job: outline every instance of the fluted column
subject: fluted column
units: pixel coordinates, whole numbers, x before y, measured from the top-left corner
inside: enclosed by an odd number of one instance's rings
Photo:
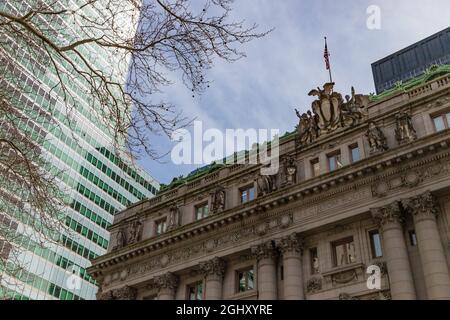
[[[217,257],[212,260],[200,263],[200,268],[205,276],[205,287],[206,285],[205,294],[205,300],[222,300],[223,284],[223,279],[225,271],[226,265],[225,261],[222,259]]]
[[[303,270],[302,263],[302,253],[303,249],[301,241],[296,233],[292,234],[275,242],[282,255],[283,260],[284,278],[283,284],[284,286],[284,300],[304,300]]]
[[[171,273],[167,273],[162,275],[155,278],[154,281],[158,289],[158,300],[175,300],[176,289],[177,289],[179,282],[179,277]]]
[[[393,300],[416,300],[416,293],[409,258],[402,225],[404,219],[400,210],[399,203],[397,202],[381,208],[372,209],[372,217],[378,222],[383,241],[383,254],[385,258],[388,271],[391,294]]]
[[[276,250],[272,241],[270,241],[255,247],[252,247],[252,254],[256,257],[258,264],[257,278],[258,288],[258,296],[259,300],[277,300],[277,288],[276,265],[276,258],[277,254]]]
[[[450,299],[450,278],[449,271],[445,255],[436,220],[438,212],[438,207],[435,198],[429,191],[424,194],[410,199],[403,200],[404,207],[413,215],[418,247],[424,275],[428,298],[431,299]]]

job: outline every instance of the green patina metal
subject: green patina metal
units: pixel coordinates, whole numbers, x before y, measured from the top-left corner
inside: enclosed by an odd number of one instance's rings
[[[395,86],[395,87],[382,93],[383,94],[375,95],[374,94],[370,95],[370,102],[377,102],[386,99],[386,98],[396,94],[407,92],[407,91],[431,81],[437,78],[450,73],[450,65],[435,65],[427,69],[423,74],[404,83],[399,81]]]

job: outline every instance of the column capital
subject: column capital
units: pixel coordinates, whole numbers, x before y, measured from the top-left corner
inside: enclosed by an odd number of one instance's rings
[[[104,293],[100,291],[97,295],[97,299],[100,300],[135,300],[137,296],[137,289],[134,288],[129,286],[124,286],[124,287],[117,289],[112,290]]]
[[[432,193],[428,191],[418,196],[402,200],[402,203],[405,209],[407,209],[413,216],[416,222],[421,220],[428,219],[434,219],[438,213],[438,208],[436,200]]]
[[[303,244],[303,239],[301,239],[297,233],[294,233],[290,235],[282,238],[275,241],[276,246],[282,254],[291,253],[298,253],[302,254],[303,252],[304,242]]]
[[[170,272],[154,278],[154,280],[155,286],[159,289],[169,289],[173,290],[177,288],[179,283],[179,277]]]
[[[382,227],[389,223],[400,223],[400,224],[404,222],[404,216],[400,209],[399,203],[397,201],[393,203],[383,207],[375,208],[370,209],[373,219],[377,222],[380,227]]]
[[[252,255],[258,260],[266,259],[271,258],[275,258],[277,255],[277,251],[274,245],[273,241],[268,241],[264,243],[253,247],[252,246],[251,251]]]
[[[222,258],[216,257],[211,260],[203,262],[200,263],[199,266],[201,270],[204,274],[206,276],[210,275],[214,275],[222,277],[224,276],[226,267],[226,263]]]

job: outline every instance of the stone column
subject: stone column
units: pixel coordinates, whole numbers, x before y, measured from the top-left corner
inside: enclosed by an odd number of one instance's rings
[[[155,278],[154,280],[155,284],[158,289],[158,300],[175,300],[176,289],[177,289],[179,282],[179,277],[171,273],[167,273],[162,275]]]
[[[100,289],[97,295],[97,300],[136,300],[137,296],[137,289],[134,288],[129,286],[126,286],[121,288],[110,291],[103,293]]]
[[[225,272],[226,264],[224,260],[217,257],[212,260],[200,263],[200,268],[205,276],[205,300],[221,300],[223,296],[223,279]]]
[[[434,197],[429,191],[424,194],[410,199],[403,200],[403,205],[413,216],[419,252],[425,280],[425,284],[427,291],[428,299],[450,299],[450,278],[449,271],[444,251],[437,224],[436,217],[438,213],[438,206]]]
[[[301,242],[296,233],[291,235],[281,239],[276,242],[278,248],[281,253],[283,258],[284,280],[283,282],[284,286],[284,300],[305,300],[304,291],[302,260],[302,255],[303,247]]]
[[[372,209],[372,217],[378,222],[383,241],[383,255],[386,261],[388,271],[391,294],[393,300],[416,300],[416,293],[409,258],[402,225],[404,218],[400,210],[399,203],[396,202],[383,208]]]
[[[276,258],[277,254],[276,250],[272,241],[270,241],[255,247],[251,247],[252,254],[256,257],[258,266],[257,271],[258,295],[258,300],[277,300],[277,281]]]

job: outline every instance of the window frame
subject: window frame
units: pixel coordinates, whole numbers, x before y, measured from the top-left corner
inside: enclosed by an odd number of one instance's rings
[[[186,288],[186,300],[190,301],[201,301],[205,300],[205,292],[204,283],[202,280],[187,285]],[[190,293],[190,289],[194,289],[195,292],[194,293],[196,298],[193,300],[191,298]],[[199,294],[199,287],[201,287],[201,299],[197,299]]]
[[[450,119],[450,112],[448,109],[447,111],[439,113],[439,114],[432,115],[431,118],[433,125],[434,131],[436,132],[440,132],[446,130],[450,128],[449,117]],[[435,120],[439,118],[442,118],[444,126],[444,129],[442,130],[437,130],[437,128]]]
[[[344,238],[334,241],[331,242],[332,256],[333,262],[333,266],[337,268],[337,267],[341,267],[345,266],[350,265],[356,262],[356,261],[353,262],[349,261],[346,263],[342,264],[338,264],[338,260],[336,249],[339,246],[346,245],[352,243],[355,245],[355,252],[356,250],[356,245],[355,239],[352,235],[348,237]],[[348,252],[346,252],[346,256],[348,257]],[[355,260],[357,260],[356,257],[356,251],[355,254]],[[348,247],[344,246],[345,250],[347,250],[346,248]]]
[[[240,203],[243,204],[245,204],[255,200],[256,198],[256,189],[254,185],[255,184],[251,184],[241,188],[239,188]],[[243,199],[243,194],[246,193],[247,200],[245,202]],[[250,190],[253,190],[253,198],[250,198]]]
[[[255,290],[255,271],[254,266],[249,266],[249,267],[236,270],[235,274],[236,276],[235,287],[236,285],[235,292],[238,294],[248,292],[254,290]],[[244,290],[241,290],[240,281],[240,277],[238,276],[242,273],[244,275],[245,283]],[[249,273],[251,272],[253,276],[253,284],[251,288],[249,286]]]
[[[350,158],[351,164],[356,163],[362,160],[361,155],[361,148],[360,148],[358,143],[354,143],[354,144],[349,145],[348,149],[349,149]],[[353,150],[357,150],[356,149],[358,150],[359,159],[357,160],[354,159],[353,154]]]
[[[379,230],[377,229],[375,229],[368,232],[371,249],[371,255],[373,259],[378,259],[383,257],[383,247],[382,243],[381,234]],[[381,256],[377,256],[374,235],[375,235],[378,234],[380,245]]]
[[[199,221],[208,217],[209,217],[209,204],[208,202],[204,202],[202,203],[194,206],[195,221]],[[199,214],[199,210],[201,210],[201,217],[199,217],[198,212]],[[206,209],[206,215],[205,212],[205,207]]]
[[[320,160],[317,156],[317,158],[311,159],[310,162],[311,172],[311,176],[314,178],[320,176],[321,172]],[[315,165],[319,166],[316,168],[318,169],[316,174]]]
[[[166,217],[155,220],[154,224],[155,226],[154,230],[154,234],[157,236],[159,236],[167,232],[167,217]],[[164,230],[160,232],[157,230],[159,229],[158,226],[162,224],[164,224]]]
[[[342,154],[340,149],[338,150],[337,150],[328,154],[327,155],[327,164],[328,168],[327,168],[329,172],[334,172],[340,169],[344,166],[342,162]],[[335,168],[333,169],[331,169],[331,160],[334,159],[335,163]],[[339,157],[339,161],[338,162],[337,156]],[[340,162],[340,167],[339,165]]]

